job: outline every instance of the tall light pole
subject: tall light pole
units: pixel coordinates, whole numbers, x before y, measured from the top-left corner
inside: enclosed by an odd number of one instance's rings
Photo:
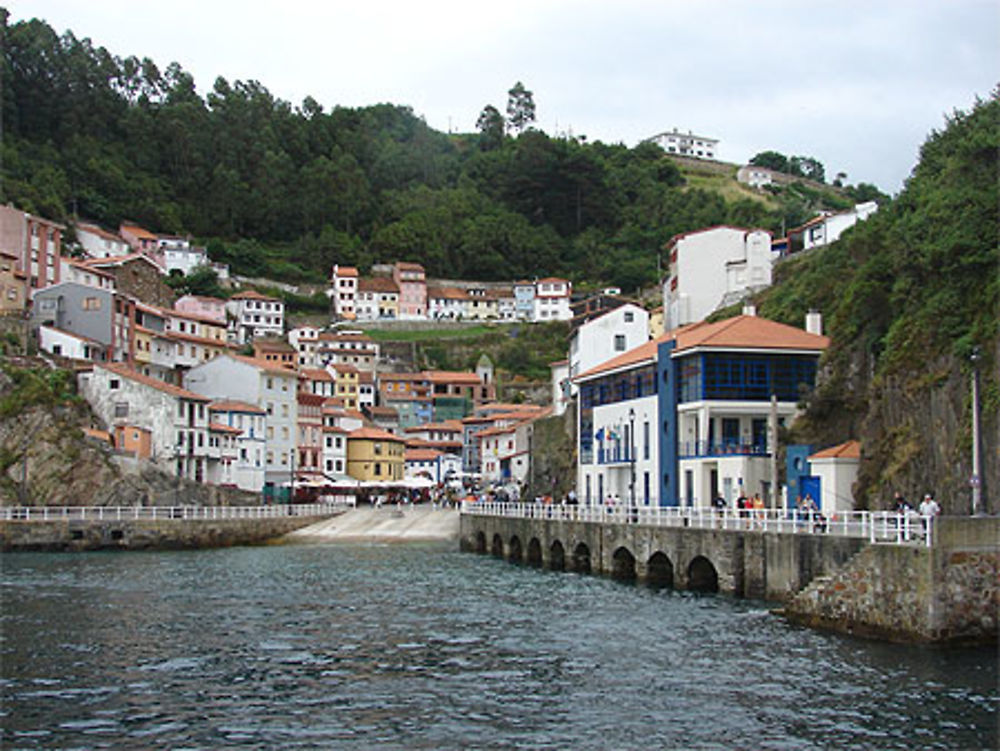
[[[634,513],[636,505],[635,492],[636,469],[635,460],[635,412],[633,408],[629,409],[629,421],[630,425],[629,442],[630,480],[630,506],[629,510],[630,516]]]
[[[972,364],[971,386],[972,392],[972,474],[970,481],[972,492],[972,506],[971,511],[973,516],[980,514],[981,496],[981,478],[979,424],[979,392],[978,361],[980,357],[979,349],[975,346],[970,356]]]

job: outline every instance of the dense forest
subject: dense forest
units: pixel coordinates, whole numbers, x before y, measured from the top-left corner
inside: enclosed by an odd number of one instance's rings
[[[383,104],[360,108],[324,107],[309,96],[297,107],[273,95],[261,82],[217,80],[204,98],[191,76],[174,62],[161,69],[152,59],[122,58],[67,31],[61,36],[40,19],[10,24],[2,8],[2,200],[56,220],[89,219],[114,229],[125,218],[162,233],[189,234],[208,247],[212,259],[230,263],[236,273],[295,281],[322,281],[333,262],[361,266],[404,259],[423,263],[431,276],[492,280],[560,274],[579,282],[610,283],[629,290],[656,281],[659,252],[673,234],[721,223],[762,226],[776,231],[806,221],[817,208],[842,208],[878,192],[868,185],[843,191],[783,190],[762,200],[749,194],[730,196],[692,184],[659,147],[647,142],[632,148],[571,138],[553,138],[533,128],[534,96],[519,83],[512,88],[505,116],[489,104],[468,134],[446,135],[430,128],[407,107]]]
[[[899,488],[910,498],[929,491],[940,493],[948,513],[968,513],[971,450],[969,380],[974,366],[982,378],[983,453],[983,487],[989,510],[1000,513],[1000,383],[998,379],[1000,352],[1000,188],[1000,99],[997,91],[968,111],[954,112],[944,129],[931,134],[921,149],[919,162],[896,200],[828,246],[777,265],[775,284],[758,299],[763,315],[797,325],[810,307],[824,312],[832,344],[826,357],[822,383],[809,400],[806,418],[799,426],[797,440],[824,445],[859,437],[863,446],[862,472],[856,494],[876,507]]]

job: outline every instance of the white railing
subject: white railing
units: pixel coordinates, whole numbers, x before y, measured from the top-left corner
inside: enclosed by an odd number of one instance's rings
[[[353,503],[338,501],[318,504],[279,504],[256,506],[123,506],[35,507],[21,506],[0,508],[0,521],[58,521],[62,520],[79,521],[89,520],[100,521],[155,520],[200,520],[272,519],[299,516],[313,516],[333,514],[350,507]]]
[[[737,510],[690,507],[630,506],[623,504],[598,506],[532,503],[464,502],[461,508],[463,514],[498,517],[571,521],[608,524],[628,524],[664,527],[682,527],[731,531],[752,531],[794,534],[825,535],[866,539],[873,543],[918,544],[932,545],[933,518],[910,513],[858,511],[842,512],[827,517],[816,513],[767,509]]]

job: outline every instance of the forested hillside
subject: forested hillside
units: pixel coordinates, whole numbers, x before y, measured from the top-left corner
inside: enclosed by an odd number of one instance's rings
[[[764,293],[760,302],[764,315],[799,325],[809,307],[824,311],[832,341],[823,385],[813,397],[797,438],[824,445],[857,437],[863,441],[863,464],[857,493],[873,507],[885,506],[895,489],[912,498],[927,491],[941,494],[947,512],[969,513],[971,462],[971,354],[978,349],[982,389],[984,494],[993,512],[1000,512],[1000,455],[998,451],[1000,328],[1000,194],[997,189],[1000,172],[1000,101],[996,93],[967,112],[955,112],[943,131],[932,133],[921,150],[919,163],[897,199],[831,245],[778,266],[777,283]]]
[[[571,138],[553,138],[530,128],[534,102],[523,86],[511,89],[520,109],[505,120],[496,107],[486,105],[474,132],[462,135],[436,133],[406,106],[382,104],[356,109],[324,106],[309,97],[297,107],[272,94],[261,82],[216,80],[206,96],[199,95],[192,77],[176,63],[120,57],[68,31],[60,35],[40,19],[10,24],[3,8],[3,105],[2,200],[59,221],[78,216],[116,228],[126,218],[157,232],[190,234],[207,246],[214,260],[230,263],[236,273],[295,281],[322,281],[333,261],[361,266],[401,259],[422,262],[431,276],[490,280],[560,274],[579,282],[611,283],[629,290],[656,281],[658,252],[673,234],[720,223],[762,226],[775,230],[805,221],[816,208],[849,206],[851,199],[833,192],[791,191],[763,200],[735,190],[720,192],[687,180],[658,147],[647,143],[631,148]]]

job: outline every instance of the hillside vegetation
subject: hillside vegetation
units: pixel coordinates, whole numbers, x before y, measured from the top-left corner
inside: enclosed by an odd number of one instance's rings
[[[322,282],[334,262],[368,268],[372,263],[405,260],[421,262],[431,277],[501,280],[558,274],[579,283],[612,284],[631,291],[656,281],[661,246],[674,234],[724,222],[778,229],[805,221],[813,210],[838,202],[836,194],[766,198],[750,195],[730,177],[720,180],[681,170],[656,146],[647,142],[634,148],[570,138],[553,138],[530,128],[530,118],[521,118],[514,138],[498,111],[477,123],[481,132],[451,136],[432,130],[407,107],[388,104],[327,110],[309,96],[298,107],[276,97],[261,82],[216,80],[205,97],[198,95],[193,78],[175,62],[163,68],[151,59],[122,58],[69,32],[60,35],[40,19],[10,24],[2,8],[3,149],[0,200],[63,222],[77,215],[116,229],[124,218],[158,232],[190,234],[206,245],[213,260],[229,263],[235,273],[294,282]]]
[[[940,493],[949,512],[969,512],[971,453],[970,354],[978,348],[983,387],[984,493],[996,513],[1000,476],[997,442],[1000,401],[997,368],[1000,351],[1000,254],[998,250],[1000,149],[1000,102],[996,93],[967,112],[955,112],[942,131],[932,133],[922,148],[919,163],[897,200],[845,235],[841,241],[778,266],[777,281],[758,301],[764,315],[798,325],[809,308],[824,311],[832,345],[825,361],[825,381],[808,404],[808,411],[797,438],[825,445],[855,437],[863,439],[863,465],[857,493],[873,507],[885,504],[897,488],[912,498],[927,491]]]

